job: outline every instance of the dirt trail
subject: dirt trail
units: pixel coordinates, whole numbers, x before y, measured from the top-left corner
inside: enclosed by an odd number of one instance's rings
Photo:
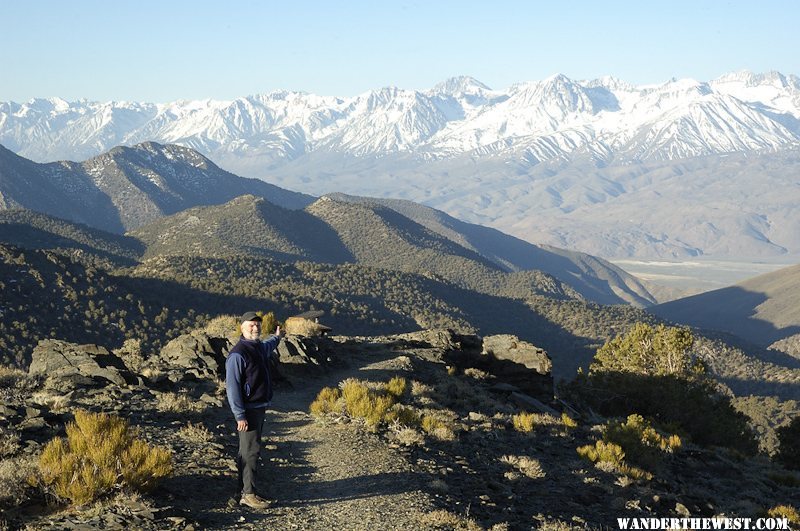
[[[424,474],[416,472],[397,450],[391,448],[383,438],[349,424],[322,423],[308,414],[309,406],[322,387],[334,385],[350,376],[367,377],[356,366],[324,376],[307,380],[293,389],[278,389],[272,408],[267,413],[264,437],[263,461],[258,482],[261,495],[273,502],[269,509],[260,511],[234,505],[232,500],[235,472],[222,473],[214,480],[197,477],[195,503],[197,520],[203,527],[248,529],[419,529],[419,514],[433,510],[433,503],[423,489],[429,478]],[[224,459],[232,468],[236,442],[232,434],[225,442]],[[226,409],[219,417],[220,422],[231,423]]]

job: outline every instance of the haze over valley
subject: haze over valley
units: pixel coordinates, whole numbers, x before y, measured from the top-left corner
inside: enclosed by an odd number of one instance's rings
[[[46,100],[0,104],[0,144],[33,161],[82,160],[113,148],[145,141],[182,144],[198,150],[226,170],[317,197],[335,192],[361,196],[406,199],[436,208],[465,221],[490,226],[532,243],[551,245],[615,260],[681,262],[704,259],[707,266],[715,261],[795,263],[800,249],[800,199],[798,142],[800,138],[800,83],[794,74],[736,72],[708,81],[672,80],[659,85],[635,86],[611,77],[579,82],[561,74],[496,91],[469,77],[452,78],[424,92],[382,87],[348,99],[295,92],[277,92],[225,101],[180,101],[167,104]],[[695,291],[705,283],[680,283],[680,271],[667,281]]]

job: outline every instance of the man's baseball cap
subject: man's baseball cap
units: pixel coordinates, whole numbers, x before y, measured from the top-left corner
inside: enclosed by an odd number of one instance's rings
[[[241,318],[241,322],[243,323],[249,321],[262,321],[262,317],[255,312],[251,311],[244,313]]]

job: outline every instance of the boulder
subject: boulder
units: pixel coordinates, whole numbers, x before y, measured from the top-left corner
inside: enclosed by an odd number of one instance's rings
[[[278,359],[278,373],[282,376],[290,377],[309,373],[322,369],[331,362],[330,352],[333,342],[327,338],[319,337],[314,338],[294,335],[286,335],[279,344],[277,349]]]
[[[552,371],[552,362],[544,350],[513,335],[504,334],[484,337],[482,354],[490,356],[497,361],[507,361],[521,365],[542,375],[550,375]]]
[[[495,335],[484,337],[483,342],[483,349],[481,354],[486,360],[486,369],[503,381],[516,386],[525,393],[543,402],[548,403],[552,401],[554,397],[552,371],[552,361],[544,350],[513,335]]]
[[[202,331],[195,331],[188,334],[184,334],[172,340],[163,347],[158,355],[148,361],[144,367],[149,375],[159,374],[172,382],[184,380],[213,380],[221,377],[224,373],[225,358],[232,345],[226,338],[215,338]]]
[[[443,329],[430,329],[393,336],[392,337],[408,342],[410,346],[416,346],[436,348],[446,351],[468,351],[479,350],[481,346],[480,340],[477,336],[458,334],[450,329],[441,328]]]
[[[114,355],[106,348],[93,344],[79,345],[60,340],[46,339],[40,341],[34,349],[29,374],[33,376],[38,375],[46,377],[46,386],[66,390],[84,386],[104,386],[111,383],[121,386],[136,382],[136,378],[132,375],[120,358]]]

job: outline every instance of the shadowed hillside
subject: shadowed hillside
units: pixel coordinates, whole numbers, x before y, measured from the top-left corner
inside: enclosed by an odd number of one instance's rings
[[[40,164],[25,159],[0,146],[0,208],[26,208],[118,233],[135,228],[155,219],[199,205],[223,203],[245,193],[260,195],[287,208],[302,208],[312,202],[314,197],[283,189],[258,179],[248,179],[226,172],[192,149],[173,145],[161,145],[154,142],[146,142],[132,147],[117,147],[103,154],[80,163],[66,161]]]
[[[764,347],[800,332],[800,306],[797,302],[800,298],[800,265],[789,267],[753,278],[729,287],[704,293],[652,307],[648,311],[667,319],[700,327],[728,332]]]
[[[537,246],[494,229],[461,221],[442,212],[411,201],[350,196],[336,193],[327,195],[335,200],[370,205],[381,205],[396,211],[430,230],[466,248],[476,252],[509,271],[540,270],[549,274],[570,285],[585,298],[603,304],[631,303],[637,306],[649,306],[656,301],[639,280],[605,260],[590,255],[549,246]]]

